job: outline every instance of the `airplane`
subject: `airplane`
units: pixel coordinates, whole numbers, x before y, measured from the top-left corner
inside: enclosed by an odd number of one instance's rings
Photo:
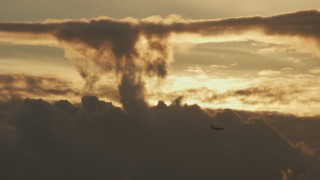
[[[216,127],[213,125],[211,125],[211,128],[214,130],[224,130],[224,128],[220,127]]]

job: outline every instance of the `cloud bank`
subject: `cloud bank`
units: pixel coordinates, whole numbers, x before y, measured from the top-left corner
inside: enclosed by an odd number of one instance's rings
[[[238,114],[231,110],[218,111],[212,117],[196,105],[181,105],[181,99],[178,99],[168,106],[160,101],[157,106],[147,108],[143,114],[125,112],[111,103],[99,100],[96,96],[84,96],[81,101],[81,105],[74,105],[64,99],[51,104],[40,99],[28,99],[24,101],[12,101],[0,104],[0,130],[1,134],[0,143],[0,175],[1,179],[117,179],[267,179],[281,179],[284,172],[291,171],[286,176],[293,178],[305,177],[318,178],[319,159],[315,155],[304,152],[300,147],[294,147],[277,131],[263,121],[259,120],[244,121]],[[218,125],[224,127],[225,131],[215,131],[211,129],[210,124]],[[141,112],[139,108],[135,111]]]

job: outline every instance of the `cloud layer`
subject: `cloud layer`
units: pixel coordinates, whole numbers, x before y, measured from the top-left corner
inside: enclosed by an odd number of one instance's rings
[[[179,99],[168,106],[160,101],[157,106],[148,108],[142,113],[127,113],[107,102],[102,101],[93,96],[87,96],[82,98],[80,106],[74,105],[65,100],[58,101],[52,104],[40,99],[28,99],[24,101],[13,101],[0,104],[1,108],[0,114],[2,118],[0,125],[1,136],[0,141],[1,170],[0,177],[4,179],[143,179],[264,179],[282,179],[282,172],[290,171],[289,176],[293,178],[308,176],[316,178],[319,166],[318,158],[311,154],[307,154],[300,148],[291,146],[285,138],[277,131],[261,120],[247,122],[231,110],[219,111],[212,117],[195,105],[190,106],[181,104]],[[210,124],[224,127],[225,131],[216,131],[211,129]]]

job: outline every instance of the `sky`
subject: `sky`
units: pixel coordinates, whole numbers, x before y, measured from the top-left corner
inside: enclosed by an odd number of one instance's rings
[[[320,2],[315,0],[272,0],[268,1],[254,0],[200,0],[196,1],[184,0],[161,1],[157,0],[55,0],[1,0],[0,12],[0,154],[5,160],[0,166],[8,169],[2,173],[5,179],[145,179],[211,179],[215,177],[222,179],[316,179],[320,177],[319,143],[320,113],[320,50]],[[218,132],[211,128],[212,124],[225,130]]]
[[[276,111],[303,116],[318,116],[319,100],[316,95],[319,90],[318,75],[320,70],[319,55],[317,41],[294,35],[282,35],[262,33],[258,30],[248,30],[248,32],[222,35],[209,35],[203,36],[196,33],[176,33],[167,38],[168,55],[166,65],[168,73],[165,78],[148,78],[144,80],[146,84],[145,95],[149,104],[155,104],[159,99],[168,102],[184,93],[184,101],[190,104],[195,103],[208,108],[229,108],[258,111]],[[301,1],[282,1],[268,2],[252,0],[246,0],[236,3],[232,1],[172,1],[164,3],[157,1],[144,1],[140,0],[133,3],[129,1],[53,1],[4,1],[5,6],[0,7],[1,16],[0,21],[4,23],[24,22],[35,23],[48,22],[53,19],[67,19],[72,20],[106,17],[121,19],[130,17],[143,21],[160,19],[213,20],[240,17],[250,17],[259,16],[268,17],[300,11],[315,9],[319,6],[319,2],[313,0]],[[117,94],[110,94],[109,91],[117,92],[117,79],[114,75],[108,76],[92,64],[75,62],[74,54],[79,53],[72,50],[54,39],[35,35],[28,37],[24,33],[18,34],[7,33],[1,32],[0,69],[2,75],[15,74],[56,77],[67,82],[77,93],[71,95],[55,94],[50,93],[41,95],[29,93],[20,88],[13,92],[4,93],[1,98],[6,99],[16,96],[31,97],[39,97],[51,100],[58,98],[67,98],[79,102],[80,97],[87,94],[98,95],[102,98],[113,101],[121,105]],[[78,72],[79,66],[91,66],[91,76],[96,76],[95,85],[88,85]],[[238,91],[249,91],[245,94],[235,93]],[[103,94],[105,88],[110,90]],[[308,108],[304,108],[307,103]]]
[[[269,1],[255,0],[241,0],[236,2],[233,0],[213,0],[215,1],[205,0],[194,1],[190,0],[177,0],[164,2],[160,0],[86,0],[70,0],[66,1],[58,0],[54,1],[46,0],[2,0],[0,19],[2,22],[41,21],[52,18],[57,19],[66,19],[89,18],[101,16],[107,16],[117,18],[133,17],[138,18],[143,18],[156,15],[166,16],[172,14],[178,14],[189,19],[202,19],[223,18],[239,16],[270,15],[299,10],[319,8],[319,2],[314,0],[284,0],[280,1],[274,0]]]

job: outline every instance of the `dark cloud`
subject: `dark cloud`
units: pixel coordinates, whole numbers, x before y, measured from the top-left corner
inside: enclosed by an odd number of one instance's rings
[[[165,54],[166,44],[162,45],[158,41],[162,42],[171,33],[191,33],[205,35],[216,35],[222,33],[240,33],[244,31],[251,30],[260,29],[267,34],[274,35],[279,35],[298,36],[308,38],[314,38],[318,39],[319,33],[319,20],[320,13],[316,10],[308,10],[268,17],[249,17],[233,18],[218,20],[207,20],[193,21],[183,20],[159,21],[127,20],[103,19],[79,20],[56,21],[43,23],[0,23],[0,31],[4,32],[15,33],[47,34],[53,36],[62,41],[73,43],[82,43],[92,48],[99,50],[105,50],[109,47],[113,55],[119,59],[126,57],[127,61],[134,56],[138,56],[136,45],[141,35],[147,38],[150,48]]]
[[[125,74],[122,79],[122,81],[120,85],[119,86],[119,92],[122,96],[120,97],[120,101],[122,104],[124,109],[128,112],[139,112],[144,110],[147,106],[147,102],[145,101],[144,86],[143,81],[142,83],[141,77],[137,77],[132,74]]]
[[[315,179],[318,175],[319,161],[311,154],[305,154],[300,148],[291,146],[279,133],[263,121],[259,120],[247,122],[232,110],[218,111],[211,117],[197,105],[182,105],[180,97],[169,106],[161,102],[156,106],[148,108],[137,116],[132,113],[127,113],[110,103],[102,101],[93,96],[82,97],[81,106],[74,105],[65,100],[51,104],[40,99],[28,99],[24,101],[0,103],[1,108],[0,117],[5,117],[0,126],[1,134],[0,154],[1,158],[0,167],[0,172],[1,179],[118,179],[262,179],[281,179],[283,172],[291,171],[290,177],[300,177],[310,173]],[[215,131],[210,128],[211,123],[224,127],[225,131]]]

